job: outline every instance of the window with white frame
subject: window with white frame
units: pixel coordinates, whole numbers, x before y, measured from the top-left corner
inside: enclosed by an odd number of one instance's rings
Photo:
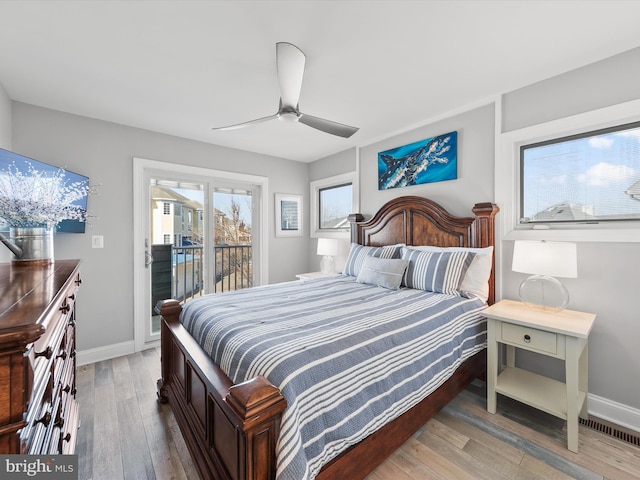
[[[594,222],[610,220],[640,220],[640,122],[635,122],[520,146],[520,223],[583,222]]]
[[[311,237],[348,237],[350,226],[347,218],[349,214],[357,212],[359,208],[358,201],[358,190],[356,180],[356,171],[311,182]]]
[[[588,220],[565,222],[544,221],[538,222],[525,221],[534,217],[524,212],[533,211],[533,215],[545,209],[538,204],[534,210],[522,208],[527,201],[523,201],[522,166],[520,161],[521,147],[531,145],[541,144],[554,139],[565,139],[573,136],[636,123],[640,123],[640,99],[525,127],[501,134],[496,145],[495,184],[495,201],[500,205],[501,211],[498,225],[504,240],[531,239],[557,241],[640,242],[640,224],[637,220],[623,221],[619,218]],[[624,191],[628,191],[630,196],[635,194],[635,184],[629,183],[630,177],[625,180]],[[557,183],[564,180],[561,175],[549,178]],[[596,170],[586,173],[593,173],[604,166],[600,165]],[[591,175],[585,175],[580,178],[586,179]]]
[[[171,204],[168,202],[164,202],[163,205],[163,214],[166,215],[170,215],[171,213]]]

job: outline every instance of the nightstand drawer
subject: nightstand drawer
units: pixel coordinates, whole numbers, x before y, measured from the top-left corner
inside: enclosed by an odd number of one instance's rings
[[[558,353],[557,348],[557,334],[507,323],[502,323],[501,330],[501,341],[521,348],[555,355]]]

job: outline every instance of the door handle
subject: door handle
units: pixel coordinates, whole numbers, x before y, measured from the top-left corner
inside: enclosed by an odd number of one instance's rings
[[[148,250],[145,250],[145,268],[149,268],[149,267],[153,262],[154,261],[153,256]]]

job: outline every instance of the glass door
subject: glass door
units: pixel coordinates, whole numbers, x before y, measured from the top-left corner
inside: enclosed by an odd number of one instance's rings
[[[150,219],[149,237],[146,242],[147,260],[150,268],[151,296],[151,322],[146,331],[145,343],[157,339],[160,332],[160,321],[159,312],[156,307],[159,301],[170,298],[186,302],[205,293],[208,289],[205,274],[205,266],[209,249],[205,248],[205,198],[206,184],[173,179],[151,177],[149,183]]]
[[[264,219],[268,179],[264,177],[219,171],[136,158],[134,164],[134,277],[135,347],[137,351],[157,345],[160,338],[160,321],[158,301],[174,298],[184,304],[207,293],[216,293],[259,285],[267,274],[267,223]]]
[[[253,216],[254,208],[253,204],[254,192],[252,187],[233,186],[215,186],[213,193],[214,225],[215,281],[214,292],[221,292],[251,287],[254,285],[253,247],[254,237],[252,225],[254,225]]]

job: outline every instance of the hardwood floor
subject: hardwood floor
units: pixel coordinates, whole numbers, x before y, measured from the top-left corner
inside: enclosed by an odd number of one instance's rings
[[[371,474],[366,480],[469,479],[518,479],[543,480],[572,479],[625,480],[640,479],[640,448],[618,439],[580,425],[579,438],[580,453],[574,454],[566,449],[566,432],[563,421],[500,396],[497,415],[487,414],[483,385],[479,381],[458,396]],[[160,375],[159,349],[150,350],[78,368],[77,386],[81,420],[77,449],[80,480],[196,479],[198,476],[169,406],[156,403],[155,384]]]

